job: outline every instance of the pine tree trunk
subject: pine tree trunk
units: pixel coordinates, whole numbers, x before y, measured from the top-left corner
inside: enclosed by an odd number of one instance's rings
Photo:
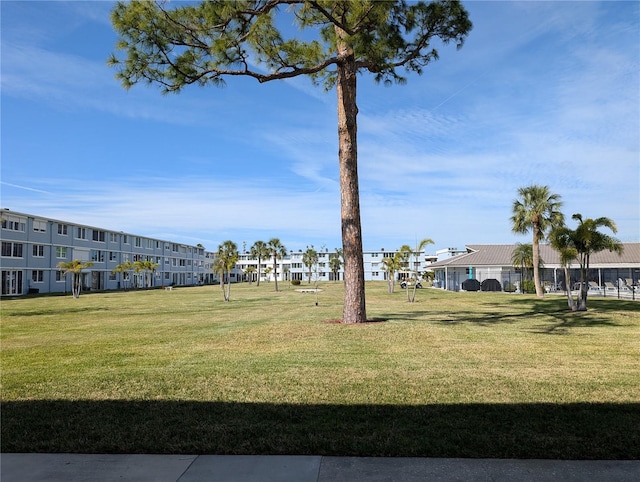
[[[346,34],[336,26],[338,45],[338,54],[341,59],[337,67],[338,124],[342,235],[344,259],[344,271],[345,293],[343,312],[343,323],[357,323],[366,322],[364,271],[357,166],[357,138],[356,69],[353,51],[345,40]]]

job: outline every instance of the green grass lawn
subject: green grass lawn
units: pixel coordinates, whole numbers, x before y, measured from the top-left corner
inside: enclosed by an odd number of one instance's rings
[[[590,299],[588,313],[568,312],[565,298],[550,295],[541,301],[532,296],[497,293],[454,293],[428,289],[418,291],[416,303],[407,303],[403,289],[388,295],[385,283],[367,283],[367,308],[372,324],[344,325],[333,322],[342,315],[342,283],[323,283],[319,295],[302,293],[285,283],[277,294],[272,283],[233,285],[230,303],[223,303],[220,286],[87,294],[76,300],[60,296],[1,300],[2,452],[81,452],[363,455],[392,456],[567,458],[640,458],[640,303],[613,299]]]

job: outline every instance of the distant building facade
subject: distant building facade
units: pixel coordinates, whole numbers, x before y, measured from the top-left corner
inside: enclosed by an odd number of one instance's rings
[[[447,253],[443,251],[437,262],[433,263],[430,267],[434,272],[436,287],[452,291],[464,290],[465,280],[477,280],[480,285],[487,280],[497,280],[502,290],[520,289],[522,279],[531,279],[531,274],[521,267],[513,267],[512,257],[516,244],[510,245],[467,245],[463,251],[450,247]],[[606,296],[616,294],[621,291],[635,298],[640,284],[640,243],[624,243],[622,256],[605,250],[591,256],[587,282],[590,282],[592,292]],[[540,244],[540,254],[544,267],[540,269],[541,280],[547,291],[565,290],[567,286],[562,265],[557,252],[547,244]],[[571,286],[579,280],[579,265],[575,261],[570,267]],[[468,283],[472,287],[476,283]]]
[[[115,266],[128,261],[150,261],[158,265],[151,278],[151,286],[190,286],[212,281],[212,254],[199,247],[110,230],[6,210],[1,211],[2,225],[0,236],[2,247],[0,262],[2,281],[2,295],[16,296],[31,293],[71,292],[71,279],[58,268],[58,264],[74,260],[89,261],[94,264],[82,272],[83,290],[113,290],[131,286],[142,286],[144,273],[114,273]]]
[[[150,261],[158,266],[151,275],[151,287],[168,286],[192,286],[219,282],[218,275],[212,271],[216,253],[200,247],[17,212],[4,209],[0,211],[2,223],[0,238],[2,244],[0,261],[2,296],[18,296],[30,293],[71,293],[71,278],[63,274],[57,265],[74,260],[89,261],[93,264],[82,272],[83,290],[116,290],[134,286],[145,286],[145,272],[114,273],[117,265],[128,262]],[[511,263],[514,245],[468,245],[463,249],[445,248],[432,255],[421,252],[410,256],[403,268],[393,275],[398,281],[417,273],[430,273],[436,287],[454,291],[464,290],[465,280],[476,279],[480,284],[486,280],[497,280],[501,290],[520,289],[521,283],[528,275]],[[625,243],[622,257],[607,251],[592,255],[588,280],[605,295],[621,290],[636,292],[640,284],[640,243]],[[298,280],[309,282],[309,269],[303,262],[302,250],[292,251],[277,261],[275,272],[271,256],[259,261],[246,252],[240,253],[235,268],[230,272],[229,282],[257,282],[259,270],[261,282]],[[563,270],[556,251],[544,243],[540,248],[544,267],[541,271],[542,280],[547,290],[565,289],[566,285]],[[385,281],[389,277],[382,260],[396,255],[396,250],[381,249],[376,251],[363,251],[365,281]],[[311,282],[343,281],[344,277],[342,262],[339,271],[331,271],[331,259],[338,255],[334,252],[318,250],[318,263],[311,267]],[[573,264],[571,277],[572,283],[578,280],[578,266]]]
[[[0,262],[3,296],[18,296],[30,293],[60,293],[71,292],[71,279],[63,273],[57,265],[74,260],[89,261],[93,264],[82,272],[82,284],[85,291],[117,290],[133,286],[144,286],[144,272],[115,273],[114,268],[125,262],[150,261],[158,266],[151,275],[151,287],[166,286],[191,286],[219,282],[219,277],[212,269],[216,254],[201,247],[153,238],[3,209],[0,213],[2,221],[0,236],[2,247]],[[275,272],[271,257],[260,260],[260,281],[287,280],[308,280],[308,269],[302,261],[302,251],[290,251],[284,258],[278,259]],[[384,257],[393,256],[396,251],[364,251],[365,281],[386,280],[388,275],[382,263]],[[330,260],[337,253],[326,250],[318,252],[318,263],[312,267],[311,282],[344,280],[343,266],[336,272],[331,271]],[[258,260],[245,253],[240,253],[238,262],[229,275],[229,282],[258,281]],[[437,258],[420,253],[411,257],[409,269],[421,272]],[[407,273],[400,272],[395,275],[400,278]]]

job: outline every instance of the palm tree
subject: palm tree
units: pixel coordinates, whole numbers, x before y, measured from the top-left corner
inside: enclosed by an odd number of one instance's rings
[[[553,229],[550,235],[550,245],[559,253],[560,261],[564,271],[565,283],[565,287],[567,294],[568,306],[573,311],[577,311],[577,303],[574,302],[571,286],[570,271],[570,267],[573,260],[577,259],[578,253],[573,241],[573,231],[563,226]]]
[[[543,291],[540,279],[539,264],[539,242],[545,239],[548,233],[554,228],[563,224],[564,216],[559,210],[562,205],[559,195],[550,193],[548,186],[533,185],[518,189],[519,199],[514,200],[512,209],[513,215],[511,219],[513,232],[525,234],[531,230],[533,234],[532,253],[532,261],[535,287],[537,297],[543,297]]]
[[[112,273],[120,273],[122,280],[123,286],[126,291],[127,288],[127,283],[129,279],[129,275],[125,276],[129,271],[133,270],[134,266],[130,261],[126,261],[126,262],[118,264],[112,271]]]
[[[77,299],[80,295],[82,288],[82,283],[81,276],[82,270],[93,266],[93,262],[88,261],[84,262],[76,259],[69,262],[61,262],[58,264],[58,268],[63,271],[63,275],[72,274],[72,290],[73,298]]]
[[[270,255],[270,253],[265,242],[264,241],[258,240],[251,246],[250,250],[250,254],[252,258],[257,259],[258,263],[257,285],[258,287],[260,283],[261,273],[261,261],[265,258]]]
[[[511,259],[513,267],[517,269],[521,269],[522,277],[523,281],[526,270],[533,270],[533,245],[530,243],[517,243],[515,249],[513,250]],[[539,256],[538,261],[538,267],[540,268],[544,267],[544,261]],[[520,288],[523,293],[524,291],[523,285]]]
[[[336,248],[336,252],[329,255],[329,266],[334,276],[334,283],[338,278],[338,274],[343,263],[341,259],[342,257],[342,249]]]
[[[312,275],[312,267],[318,263],[318,253],[312,246],[307,248],[307,250],[303,253],[302,258],[303,263],[308,269],[308,284],[310,284]]]
[[[396,258],[398,264],[398,268],[402,273],[402,280],[405,281],[405,289],[407,298],[407,301],[410,301],[409,288],[409,283],[406,283],[408,281],[407,276],[410,272],[409,261],[412,254],[412,250],[410,246],[405,244],[396,252],[394,257]]]
[[[233,241],[227,240],[220,244],[216,253],[216,257],[214,261],[214,270],[220,274],[224,301],[226,302],[230,301],[230,294],[231,284],[229,278],[229,274],[237,262],[239,254],[237,246]],[[225,275],[227,279],[227,282],[225,286]]]
[[[275,283],[275,290],[277,293],[278,289],[277,263],[277,259],[282,259],[286,254],[286,248],[282,244],[278,238],[272,238],[267,244],[269,251],[273,257],[273,268]]]
[[[603,233],[599,232],[597,228],[604,227],[609,228],[614,234],[618,231],[615,223],[610,218],[604,217],[593,219],[588,218],[583,220],[582,214],[575,214],[571,217],[579,223],[575,230],[571,230],[567,228],[559,228],[556,236],[566,237],[566,246],[574,248],[577,252],[577,256],[580,267],[580,296],[577,311],[587,311],[587,299],[588,287],[587,287],[590,256],[595,253],[606,250],[620,254],[623,252],[623,246],[621,242],[615,238]]]
[[[395,286],[395,274],[400,268],[399,262],[399,258],[396,252],[396,256],[383,258],[382,263],[386,272],[387,272],[388,290],[389,293],[393,293]]]
[[[144,287],[151,287],[153,279],[153,274],[155,270],[159,265],[149,260],[138,260],[133,263],[133,268],[135,273],[143,272],[143,277],[144,281],[143,283]]]
[[[425,238],[420,241],[416,247],[415,254],[417,257],[423,251],[428,244],[434,244],[433,240],[429,238]],[[412,297],[411,295],[410,303],[415,301],[416,292],[419,278],[416,270],[413,270],[414,283]]]
[[[248,281],[250,286],[251,285],[253,280],[253,273],[257,272],[256,271],[256,268],[253,266],[248,266],[245,270],[245,274],[249,275],[248,276]]]

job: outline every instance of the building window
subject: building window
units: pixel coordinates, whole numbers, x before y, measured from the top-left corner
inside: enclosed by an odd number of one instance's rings
[[[96,262],[104,262],[104,251],[98,250],[92,250],[91,253],[91,261]]]
[[[117,278],[117,273],[111,272],[109,274],[109,280],[111,281],[115,281]]]
[[[59,271],[56,271],[55,281],[57,282],[61,282],[65,281],[64,278],[62,271],[57,270]]]
[[[44,274],[43,270],[33,270],[32,273],[32,281],[36,283],[42,283],[44,280]]]
[[[123,243],[125,244],[129,244],[129,239],[128,235],[123,235]]]
[[[1,254],[3,257],[7,257],[22,258],[23,256],[23,245],[19,243],[6,242],[2,242],[2,249]]]
[[[142,241],[140,237],[135,237],[134,240],[135,247],[141,247],[142,245]]]
[[[33,223],[33,231],[36,232],[46,232],[47,222],[45,221],[38,220],[34,220]]]
[[[110,251],[109,254],[109,261],[117,261],[117,253],[113,251]]]
[[[64,235],[64,236],[68,235],[68,225],[59,223],[57,226],[57,231],[59,235]]]
[[[93,230],[93,241],[101,242],[105,242],[105,232],[103,231],[97,230]]]
[[[67,255],[67,248],[65,247],[60,246],[56,246],[56,258],[62,259],[66,259]]]
[[[4,271],[4,269],[1,273],[2,277],[2,295],[18,295],[22,294],[23,290],[23,271],[14,270],[10,270]]]
[[[82,228],[78,227],[76,231],[76,238],[79,239],[87,240],[88,239],[87,236],[86,228]]]
[[[33,245],[33,257],[44,257],[44,245]]]
[[[117,243],[118,239],[118,235],[115,233],[109,233],[109,239],[111,243]]]
[[[126,263],[130,261],[130,257],[129,253],[123,253],[122,256],[122,263]]]
[[[7,219],[2,220],[2,228],[4,229],[23,232],[25,231],[26,223],[25,219],[10,217],[5,218]]]

